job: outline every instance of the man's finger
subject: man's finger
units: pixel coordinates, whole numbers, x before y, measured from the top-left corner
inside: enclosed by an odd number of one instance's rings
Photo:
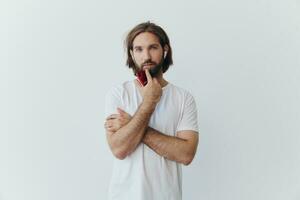
[[[118,107],[117,109],[118,111],[121,115],[127,113],[125,111]]]
[[[107,124],[107,129],[111,131],[116,131],[121,128],[121,124],[117,122],[112,122]]]
[[[109,131],[114,131],[112,132],[116,131],[114,127],[110,126],[112,127],[109,127],[105,128]]]
[[[134,81],[136,86],[139,88],[143,87],[142,86],[142,85],[138,79],[135,79]]]
[[[116,119],[118,116],[118,114],[113,114],[109,115],[106,119],[107,120],[112,119]]]
[[[111,121],[109,120],[105,122],[105,127],[110,127],[111,125]]]
[[[152,78],[150,74],[149,69],[145,69],[145,71],[148,83],[150,81],[152,81]]]
[[[108,123],[104,124],[104,128],[107,130],[108,130],[113,126],[106,124]]]
[[[158,78],[153,78],[153,82],[155,83],[159,83],[157,79]]]

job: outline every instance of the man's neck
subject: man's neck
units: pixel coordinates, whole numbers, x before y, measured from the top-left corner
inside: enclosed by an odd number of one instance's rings
[[[166,81],[163,77],[163,73],[162,72],[156,77],[158,81],[161,86],[161,87],[165,87],[168,83],[168,81]]]

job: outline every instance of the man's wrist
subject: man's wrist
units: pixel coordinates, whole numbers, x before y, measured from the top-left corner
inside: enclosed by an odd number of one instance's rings
[[[140,110],[141,109],[146,112],[149,113],[153,114],[152,113],[154,112],[156,105],[157,104],[153,102],[145,101],[143,100],[141,104]]]

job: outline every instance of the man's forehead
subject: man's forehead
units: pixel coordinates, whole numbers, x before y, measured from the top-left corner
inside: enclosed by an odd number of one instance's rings
[[[141,34],[137,35],[133,41],[133,47],[140,46],[144,46],[148,47],[146,46],[156,45],[160,45],[159,40],[157,36],[151,33],[145,32],[143,33],[139,33]]]

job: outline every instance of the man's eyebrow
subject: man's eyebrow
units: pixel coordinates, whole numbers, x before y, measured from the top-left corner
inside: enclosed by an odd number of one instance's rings
[[[160,45],[157,43],[153,44],[151,44],[150,47],[158,47]]]
[[[141,49],[143,47],[139,46],[135,46],[134,49]]]
[[[158,47],[159,45],[159,43],[152,43],[154,44],[150,44],[149,47]],[[132,48],[136,49],[140,49],[143,47],[141,46],[135,46]]]

